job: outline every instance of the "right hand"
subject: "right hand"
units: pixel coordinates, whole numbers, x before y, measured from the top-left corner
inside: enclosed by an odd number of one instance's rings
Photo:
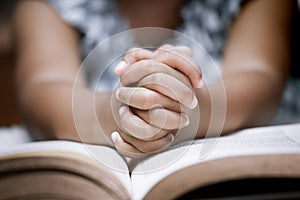
[[[140,157],[143,151],[146,154],[154,152],[168,146],[174,139],[171,133],[176,134],[178,129],[188,125],[189,121],[188,117],[183,112],[181,106],[177,103],[180,102],[187,108],[192,109],[197,105],[197,100],[194,95],[192,87],[188,79],[182,74],[166,65],[154,60],[143,60],[135,63],[127,68],[121,77],[121,84],[126,86],[134,83],[138,83],[136,88],[128,87],[120,87],[117,91],[117,96],[120,101],[126,105],[134,107],[132,110],[134,115],[127,106],[122,106],[120,114],[120,126],[122,130],[119,136],[117,132],[113,134],[115,146],[122,154],[133,157]]]
[[[117,150],[124,155],[129,157],[136,158],[144,157],[150,153],[158,152],[167,148],[171,145],[178,130],[188,125],[189,121],[188,116],[180,112],[181,106],[175,101],[162,95],[157,92],[144,88],[144,90],[138,90],[141,88],[129,88],[121,87],[119,94],[118,101],[125,102],[129,97],[131,92],[127,90],[137,91],[132,96],[129,104],[137,106],[145,97],[149,103],[144,104],[140,109],[129,107],[128,104],[120,105],[119,110],[114,111],[119,113],[119,119],[117,124],[119,128],[119,133],[115,133],[112,137],[114,143]],[[161,107],[153,108],[152,107],[158,104],[159,102]],[[161,100],[160,97],[164,97]]]
[[[188,77],[192,84],[196,88],[201,88],[204,83],[202,79],[202,74],[199,66],[191,57],[191,51],[189,47],[183,46],[174,46],[169,44],[165,44],[157,49],[154,53],[148,50],[140,48],[131,48],[117,65],[115,72],[117,75],[122,76],[123,74],[129,66],[139,61],[144,60],[151,59],[165,64],[179,71]]]

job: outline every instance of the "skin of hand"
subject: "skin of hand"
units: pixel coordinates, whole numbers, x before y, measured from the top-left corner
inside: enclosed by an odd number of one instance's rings
[[[260,0],[256,1],[249,1],[244,4],[240,13],[231,28],[229,38],[224,52],[222,82],[218,81],[210,85],[206,85],[200,89],[195,88],[201,112],[201,123],[198,130],[197,137],[203,137],[220,136],[213,131],[208,131],[210,126],[213,127],[219,124],[211,124],[212,108],[220,106],[218,99],[222,98],[222,92],[225,88],[226,100],[226,115],[221,134],[229,133],[236,130],[243,128],[268,124],[276,112],[285,83],[289,73],[290,57],[290,34],[292,6],[294,2],[290,1],[278,0],[275,4],[268,0]],[[122,75],[122,69],[125,69],[134,59],[124,59],[125,61],[118,65],[117,73]],[[192,81],[193,86],[202,85],[197,81]],[[214,91],[213,97],[214,101],[210,98],[210,91]]]
[[[115,124],[111,108],[111,98],[113,97],[111,93],[95,93],[88,88],[85,84],[84,77],[80,77],[79,86],[77,89],[79,109],[75,110],[72,106],[73,90],[74,83],[80,63],[79,44],[79,35],[77,31],[63,22],[52,8],[44,2],[34,1],[22,1],[17,8],[14,23],[18,47],[17,58],[17,91],[24,118],[27,126],[36,139],[56,139],[78,141],[87,143],[114,146],[111,140],[111,133],[115,130],[119,130],[117,124]],[[156,141],[147,142],[146,148],[147,152],[154,149],[159,149],[169,143],[173,140],[173,135],[170,134]],[[152,113],[155,115],[164,111],[158,109]],[[137,155],[133,154],[123,154],[132,157],[138,157],[142,154]],[[74,120],[74,112],[78,114],[78,119]],[[93,100],[95,96],[95,109],[88,105],[94,105]],[[62,46],[57,49],[54,44],[59,44]],[[95,117],[95,111],[97,119]]]
[[[79,76],[77,91],[78,100],[78,107],[75,112],[72,106],[73,98],[73,89],[78,70],[81,63],[80,54],[80,35],[74,28],[63,22],[56,12],[50,5],[43,1],[20,1],[16,9],[13,21],[17,51],[16,54],[16,83],[18,99],[25,124],[34,138],[37,140],[54,139],[76,141],[94,144],[113,146],[110,135],[112,131],[117,129],[117,125],[114,122],[111,109],[111,93],[96,93],[89,89],[86,84],[83,76]],[[74,118],[74,112],[78,113],[79,117],[77,121]]]
[[[133,48],[125,55],[124,59],[136,61],[122,70],[116,67],[116,73],[121,74],[120,81],[122,86],[117,89],[115,94],[117,99],[124,104],[119,110],[120,116],[119,128],[123,131],[119,135],[117,131],[112,134],[113,140],[117,149],[124,154],[147,154],[156,152],[169,146],[175,138],[171,138],[171,142],[165,144],[162,142],[172,132],[175,136],[179,129],[186,127],[189,123],[189,117],[184,112],[188,109],[193,110],[197,105],[198,101],[187,75],[183,75],[180,71],[173,69],[179,66],[189,72],[194,71],[193,75],[198,73],[197,77],[201,77],[199,66],[189,57],[191,53],[189,47],[181,46],[164,45],[153,53],[145,49]],[[173,65],[170,67],[160,61]],[[153,140],[157,143],[162,145],[154,145]]]
[[[196,88],[202,88],[204,83],[202,79],[202,74],[199,67],[197,63],[196,63],[189,57],[191,53],[190,48],[183,46],[175,46],[168,44],[166,44],[156,50],[154,53],[145,49],[133,48],[129,50],[120,63],[118,63],[115,69],[115,73],[121,76],[127,68],[127,67],[136,62],[142,60],[149,59],[153,59],[159,62],[163,63],[176,69],[180,71],[187,76],[188,76],[192,84]],[[185,68],[188,62],[192,67]]]
[[[81,62],[80,57],[80,35],[78,31],[64,22],[53,9],[50,5],[43,1],[20,1],[15,13],[14,21],[15,39],[17,49],[16,56],[16,78],[17,94],[24,121],[27,126],[37,139],[60,139],[76,141],[82,141],[78,134],[77,128],[73,118],[72,101],[72,93],[75,77]],[[224,52],[223,59],[224,70],[222,76],[226,94],[226,117],[224,126],[222,130],[222,134],[231,132],[243,128],[268,124],[276,111],[287,78],[289,74],[290,56],[290,32],[293,1],[281,0],[274,1],[268,0],[246,1],[231,27]],[[95,94],[86,87],[82,77],[82,86],[79,92],[82,97],[82,108],[83,112],[81,125],[85,138],[83,142],[95,144],[114,146],[110,139],[111,134],[114,130],[118,130],[118,126],[114,122],[110,105],[113,93],[96,93],[96,106],[98,121],[93,120],[94,110],[84,108],[90,103],[89,98]],[[217,82],[211,85],[204,85],[200,90],[195,87],[200,85],[201,79],[195,80],[191,78],[192,84],[195,88],[201,113],[201,123],[196,137],[213,136],[213,133],[206,133],[210,124],[212,104],[208,88],[213,88],[216,92],[215,99],[218,99],[218,90],[222,89],[221,84]],[[104,125],[99,131],[98,122]],[[126,62],[121,65],[126,67]],[[132,63],[139,61],[135,59]],[[189,73],[190,77],[195,76]],[[133,157],[136,155],[127,155]]]

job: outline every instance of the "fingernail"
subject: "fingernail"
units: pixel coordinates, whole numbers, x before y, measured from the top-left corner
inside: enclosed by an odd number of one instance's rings
[[[183,120],[183,127],[184,127],[188,126],[190,122],[189,118],[186,114],[182,114]]]
[[[125,68],[126,64],[126,62],[124,61],[120,61],[116,66],[115,70],[114,71],[115,73],[119,75],[120,74],[122,73]]]
[[[193,100],[191,104],[190,104],[189,108],[193,109],[198,105],[198,101],[195,95],[193,98]]]
[[[125,108],[123,107],[122,106],[119,110],[119,115],[121,115],[125,112]]]
[[[115,90],[115,96],[119,101],[120,99],[119,95],[120,93],[120,88],[117,88],[116,92]]]
[[[199,89],[203,87],[204,86],[204,82],[202,78],[197,84],[197,88],[199,88]]]
[[[169,142],[173,142],[175,138],[173,134],[172,133],[168,134],[171,136],[171,141]]]
[[[119,137],[118,131],[117,133],[116,131],[111,134],[111,138],[114,143],[116,143]]]

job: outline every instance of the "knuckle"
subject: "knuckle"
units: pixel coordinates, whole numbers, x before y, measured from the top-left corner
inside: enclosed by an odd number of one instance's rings
[[[139,60],[137,64],[140,66],[146,66],[150,64],[149,60],[141,60],[140,62]]]
[[[148,51],[142,48],[138,48],[140,49],[136,50],[136,55],[141,56],[145,55],[149,52]]]
[[[162,46],[157,49],[160,53],[168,52],[172,50],[174,47],[175,46],[168,44],[166,44]]]
[[[184,99],[191,99],[189,98],[193,99],[193,94],[190,88],[186,86],[185,85],[182,89],[181,94]]]
[[[149,152],[153,152],[159,149],[160,148],[156,146],[155,143],[156,142],[143,142],[143,144],[141,146],[141,151],[151,153]]]
[[[124,156],[134,158],[138,158],[138,155],[140,154],[132,152],[130,150],[123,147],[116,146],[117,149],[119,153],[123,155]]]
[[[159,115],[160,117],[162,113],[161,110],[163,109],[159,108],[154,108],[156,109],[152,109],[149,111],[149,115],[151,119],[156,119]]]
[[[130,48],[126,53],[123,59],[127,61],[131,61],[134,60],[135,55],[136,57],[136,52],[140,49],[138,48],[132,47],[134,48]]]
[[[131,153],[133,154],[128,154],[130,155],[126,157],[130,157],[134,159],[139,159],[143,158],[147,156],[147,154],[143,153]]]
[[[191,53],[191,48],[190,48],[187,46],[176,46],[175,49],[176,47],[177,51],[179,51],[186,54],[186,55],[190,55]]]
[[[119,91],[119,98],[121,102],[128,104],[130,100],[131,96],[132,95],[128,94],[129,93],[125,91],[127,90],[121,89]]]
[[[179,72],[175,70],[174,71],[174,77],[178,79],[178,81],[182,81],[182,83],[186,85],[188,87],[192,87],[191,84],[191,83],[188,78],[188,77]]]
[[[180,115],[178,114],[173,113],[168,111],[164,109],[158,109],[154,110],[154,116],[157,116],[155,117],[160,119],[156,122],[159,123],[156,125],[165,129],[178,129],[180,120]]]
[[[164,50],[167,49],[174,48],[174,46],[170,44],[165,44],[158,49],[160,49]]]
[[[172,129],[179,129],[181,126],[181,120],[180,116],[172,116],[174,117],[169,117],[168,119],[168,123],[171,128],[172,126]]]
[[[161,83],[161,74],[159,73],[153,73],[155,74],[151,74],[146,77],[148,81],[149,84]]]
[[[146,60],[141,60],[136,63],[140,66],[148,66],[158,64],[158,62],[154,60],[144,59]]]
[[[153,105],[155,100],[154,100],[155,98],[153,94],[149,92],[144,92],[143,94],[139,94],[139,97],[138,97],[141,107],[141,109],[148,109]]]
[[[164,58],[168,58],[172,55],[172,51],[169,49],[165,49],[161,50],[164,52],[162,54]]]
[[[133,47],[129,49],[126,54],[131,54],[137,52],[139,49],[140,51],[140,48],[134,47]]]
[[[167,110],[164,108],[154,108],[156,109],[151,109],[149,112],[150,118],[153,120],[157,121],[162,122],[166,121],[168,115],[167,114]]]
[[[150,129],[146,130],[149,136],[150,135],[152,136],[145,138],[147,139],[143,139],[146,141],[153,141],[158,140],[164,137],[165,137],[165,136],[167,133],[168,132],[160,128],[151,128],[153,129],[148,130]]]

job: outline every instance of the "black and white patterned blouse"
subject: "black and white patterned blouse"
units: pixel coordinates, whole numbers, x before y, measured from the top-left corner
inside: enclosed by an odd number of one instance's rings
[[[204,46],[204,47],[213,58],[220,59],[223,49],[229,27],[234,18],[239,11],[241,4],[244,0],[188,0],[186,2],[181,10],[181,15],[184,22],[177,30],[191,37]],[[84,55],[88,54],[94,47],[102,41],[113,35],[129,28],[126,22],[119,14],[114,0],[48,0],[54,7],[62,18],[67,22],[78,29],[83,34],[82,43],[82,49]]]
[[[192,38],[202,45],[212,58],[222,67],[222,56],[230,26],[232,22],[238,13],[244,0],[187,0],[181,10],[181,16],[183,20],[183,24],[177,27],[177,31],[185,34]],[[112,0],[47,0],[55,9],[61,17],[65,21],[76,28],[82,33],[81,48],[84,57],[98,44],[113,35],[128,29],[128,25],[124,19],[119,15],[116,3]],[[278,114],[274,122],[275,123],[296,122],[300,122],[300,95],[299,84],[293,80],[290,80],[287,85]],[[107,86],[111,86],[111,82],[113,78],[112,72],[106,75],[107,79],[102,83]],[[96,73],[90,72],[91,76]]]

